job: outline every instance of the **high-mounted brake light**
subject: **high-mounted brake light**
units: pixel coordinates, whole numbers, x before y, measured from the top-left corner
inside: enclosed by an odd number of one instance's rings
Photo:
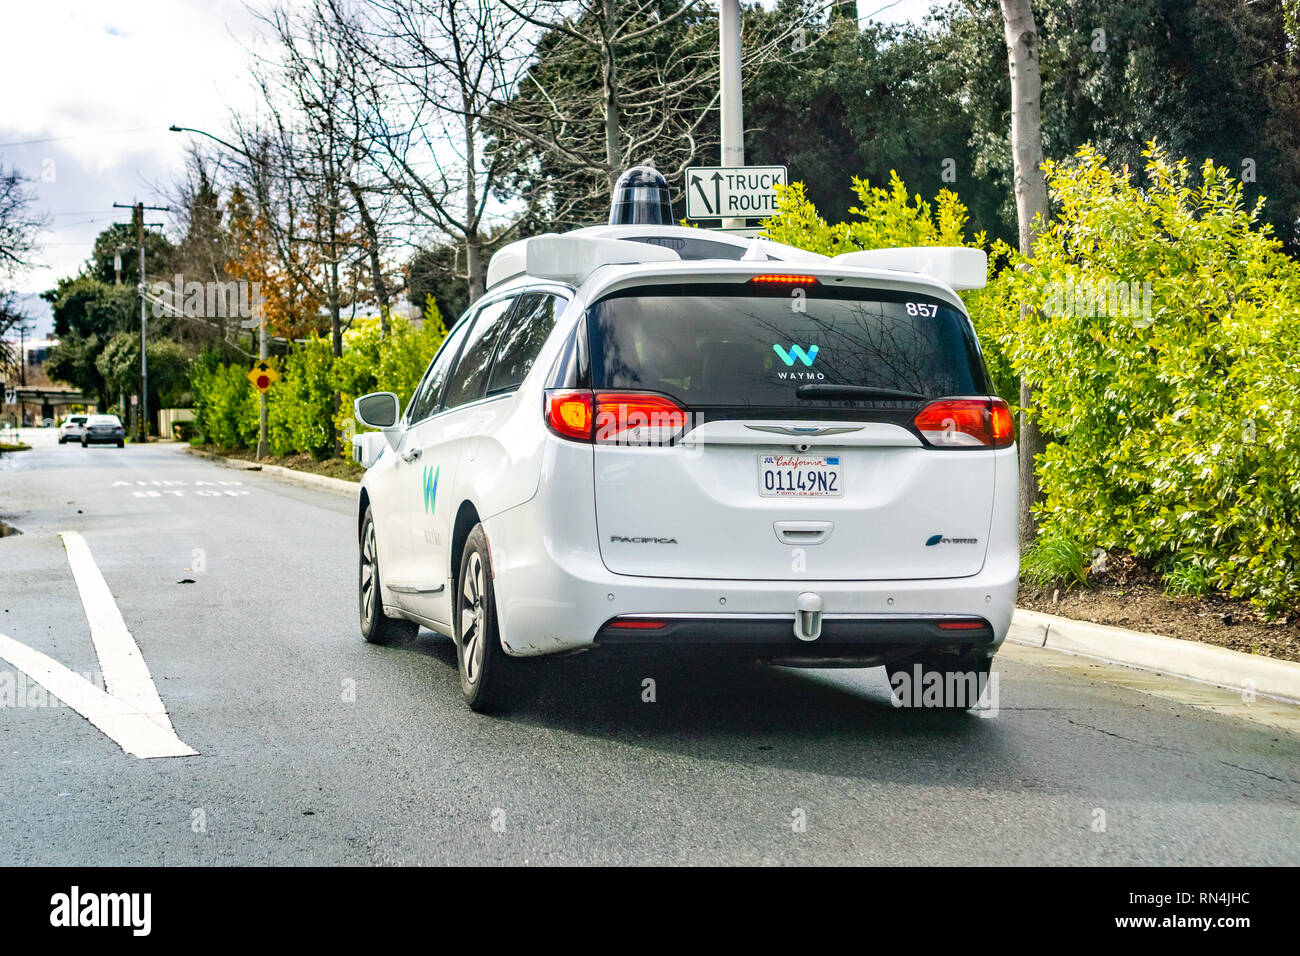
[[[1014,431],[1009,405],[1000,398],[979,398],[975,399],[940,399],[925,406],[915,415],[914,424],[929,446],[939,448],[1002,448],[1011,445],[1014,440]]]
[[[684,432],[689,412],[671,398],[655,393],[616,391],[594,391],[579,389],[553,389],[546,392],[545,419],[550,430],[562,437],[580,441],[614,444],[670,444]]]
[[[809,275],[783,274],[766,274],[753,276],[749,281],[751,284],[764,285],[804,286],[818,285],[819,281],[816,277]]]

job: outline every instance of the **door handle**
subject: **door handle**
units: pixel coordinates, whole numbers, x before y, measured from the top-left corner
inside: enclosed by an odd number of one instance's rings
[[[401,455],[403,461],[410,463],[420,458],[422,454],[422,446],[414,446]]]
[[[825,521],[798,521],[793,520],[774,522],[774,529],[778,538],[783,544],[795,546],[805,546],[822,544],[828,539],[833,528],[833,523]]]

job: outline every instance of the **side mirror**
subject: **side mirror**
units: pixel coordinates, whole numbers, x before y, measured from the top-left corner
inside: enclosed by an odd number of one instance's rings
[[[400,431],[398,424],[400,413],[400,405],[398,397],[393,392],[376,392],[359,397],[354,402],[354,412],[356,419],[366,426],[378,429],[382,432],[389,445],[395,448],[398,444]]]
[[[396,395],[390,392],[378,392],[361,396],[354,401],[354,411],[357,418],[361,423],[372,428],[383,429],[394,427],[397,423],[400,411],[399,401]]]

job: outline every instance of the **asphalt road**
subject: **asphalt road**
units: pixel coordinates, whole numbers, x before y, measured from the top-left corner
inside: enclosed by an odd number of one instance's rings
[[[93,676],[98,666],[86,616],[58,532],[81,532],[150,668],[177,733],[199,756],[136,760],[68,707],[0,707],[0,864],[836,863],[913,864],[1300,864],[1300,734],[1191,705],[1174,682],[1151,677],[1140,691],[1099,678],[1096,672],[1014,650],[998,658],[1000,705],[995,718],[902,712],[891,707],[883,671],[793,671],[755,666],[709,667],[577,657],[546,666],[536,700],[504,718],[474,715],[459,700],[452,646],[427,630],[405,647],[373,648],[359,639],[355,608],[355,520],[350,500],[190,457],[176,446],[58,447],[49,432],[34,432],[34,450],[0,457],[0,518],[22,532],[0,539],[0,632]],[[642,702],[644,677],[656,679],[657,701]]]

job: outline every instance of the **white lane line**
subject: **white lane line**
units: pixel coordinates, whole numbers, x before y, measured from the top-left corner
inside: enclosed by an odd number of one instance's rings
[[[100,663],[106,690],[111,695],[145,713],[160,715],[167,728],[171,729],[165,710],[147,666],[116,604],[110,589],[94,561],[87,544],[79,532],[60,532],[91,630],[91,635]]]
[[[165,728],[153,715],[144,713],[104,691],[50,657],[0,633],[0,657],[41,685],[51,694],[73,709],[121,747],[127,753],[140,759],[197,755],[197,751],[180,741],[164,716]]]
[[[53,659],[5,635],[0,635],[0,659],[6,660],[97,727],[127,753],[142,759],[198,755],[176,735],[146,664],[84,539],[77,532],[60,532],[87,617],[107,692]]]

